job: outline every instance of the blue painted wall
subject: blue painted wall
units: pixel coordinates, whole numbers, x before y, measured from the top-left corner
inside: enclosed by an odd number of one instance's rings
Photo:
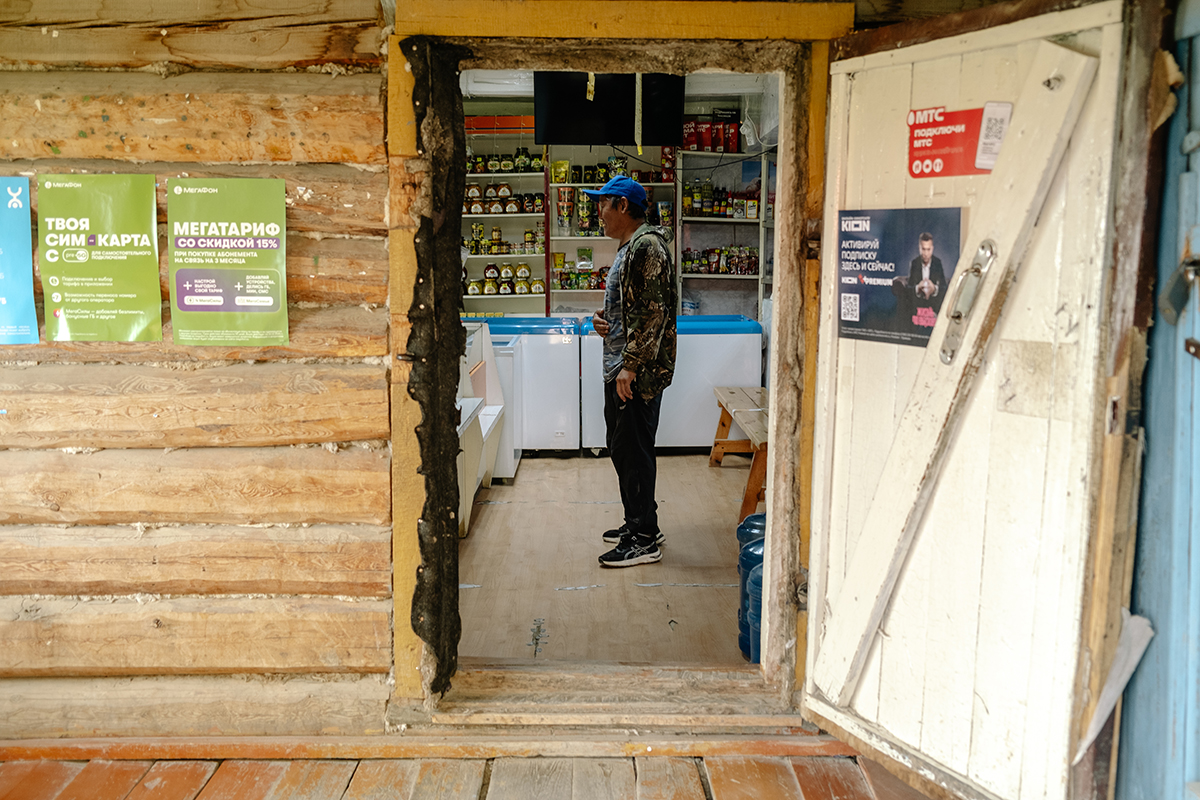
[[[1198,461],[1197,376],[1200,361],[1184,352],[1183,341],[1189,336],[1200,339],[1200,297],[1193,285],[1192,296],[1178,326],[1168,325],[1159,314],[1151,331],[1145,387],[1146,444],[1133,591],[1132,612],[1148,617],[1156,633],[1125,693],[1120,737],[1116,797],[1122,800],[1196,800],[1186,784],[1200,780],[1200,539],[1195,535],[1200,509],[1200,465]],[[1182,237],[1191,225],[1200,225],[1200,212],[1179,186],[1190,181],[1200,197],[1200,153],[1193,155],[1192,175],[1180,145],[1189,128],[1200,128],[1200,92],[1178,91],[1179,108],[1171,119],[1159,245],[1158,287],[1162,287],[1179,263]],[[1180,41],[1176,56],[1192,87],[1200,84],[1200,38]],[[1200,5],[1184,0],[1183,7]]]

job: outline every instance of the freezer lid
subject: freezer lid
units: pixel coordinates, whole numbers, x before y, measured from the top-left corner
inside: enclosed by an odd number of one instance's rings
[[[759,323],[743,315],[678,315],[677,320],[677,335],[714,334],[762,334],[762,327]],[[586,318],[581,323],[581,334],[586,336],[594,331],[591,318]]]
[[[679,315],[677,319],[677,334],[682,335],[713,334],[762,334],[762,326],[758,322],[743,315]]]
[[[513,336],[521,334],[550,335],[562,334],[579,335],[579,319],[572,317],[528,318],[524,317],[462,317],[463,323],[486,323],[493,337],[502,336]]]

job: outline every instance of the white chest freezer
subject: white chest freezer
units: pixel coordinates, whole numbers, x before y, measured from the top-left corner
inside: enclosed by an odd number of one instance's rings
[[[552,449],[577,450],[580,446],[580,377],[579,324],[576,318],[505,318],[487,318],[493,339],[504,343],[497,352],[512,352],[512,390],[514,422],[511,432],[513,449],[525,450]],[[503,439],[501,447],[509,446]]]

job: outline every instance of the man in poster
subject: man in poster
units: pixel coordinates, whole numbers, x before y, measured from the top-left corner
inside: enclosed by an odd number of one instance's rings
[[[945,294],[946,280],[941,260],[933,255],[934,241],[931,233],[925,232],[919,236],[918,250],[919,256],[913,259],[910,266],[910,274],[908,284],[914,291],[918,308],[931,306],[935,315],[939,312]]]

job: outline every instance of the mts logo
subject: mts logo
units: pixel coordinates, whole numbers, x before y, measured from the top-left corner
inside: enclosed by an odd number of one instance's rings
[[[841,231],[846,232],[870,232],[870,217],[848,217],[841,220]]]
[[[907,121],[910,126],[916,124],[926,124],[932,122],[943,122],[945,111],[944,107],[928,109],[920,110],[913,110],[909,112]]]

